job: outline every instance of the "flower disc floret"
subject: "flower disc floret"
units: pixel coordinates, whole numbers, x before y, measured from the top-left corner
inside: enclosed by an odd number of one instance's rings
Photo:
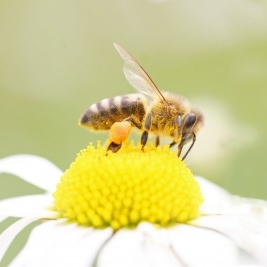
[[[143,221],[149,222],[164,226],[179,222],[183,223],[195,218],[199,215],[199,208],[203,201],[199,186],[197,182],[190,171],[174,152],[169,151],[168,145],[162,148],[148,145],[145,152],[141,151],[140,147],[129,144],[124,145],[120,151],[116,153],[106,153],[106,148],[98,144],[96,148],[91,143],[87,148],[83,150],[78,154],[76,159],[65,172],[61,178],[54,195],[54,208],[58,213],[60,217],[66,218],[81,225],[91,226],[97,228],[101,228],[110,226],[116,230],[123,227],[134,227]]]

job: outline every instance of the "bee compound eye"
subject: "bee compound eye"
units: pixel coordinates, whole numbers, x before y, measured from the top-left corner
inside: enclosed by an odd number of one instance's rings
[[[196,114],[192,113],[188,113],[190,114],[187,114],[184,120],[184,126],[187,128],[191,128],[195,125],[197,118]]]

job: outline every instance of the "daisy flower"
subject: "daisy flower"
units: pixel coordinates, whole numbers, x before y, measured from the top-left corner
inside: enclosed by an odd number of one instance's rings
[[[8,266],[58,266],[90,266],[94,267],[119,266],[155,267],[162,266],[267,266],[267,204],[264,200],[247,199],[231,195],[223,189],[200,177],[195,177],[182,161],[167,147],[156,147],[148,145],[145,152],[141,152],[139,147],[132,144],[125,144],[118,153],[106,153],[105,146],[91,144],[85,149],[79,152],[76,159],[64,173],[47,160],[36,156],[26,155],[11,156],[0,160],[0,172],[13,174],[30,183],[43,189],[43,194],[23,196],[0,200],[0,222],[12,216],[18,219],[0,233],[0,263],[13,241],[24,228],[36,220],[40,222],[31,232],[25,245]]]

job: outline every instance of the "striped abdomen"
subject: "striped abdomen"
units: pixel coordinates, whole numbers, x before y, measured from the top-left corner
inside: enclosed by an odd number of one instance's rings
[[[123,96],[117,96],[113,98],[105,99],[101,100],[101,101],[90,106],[80,120],[80,124],[93,130],[109,130],[113,123],[122,121],[130,117],[132,121],[134,126],[141,128],[143,120],[145,116],[145,112],[146,100],[142,95],[136,94],[130,94]]]

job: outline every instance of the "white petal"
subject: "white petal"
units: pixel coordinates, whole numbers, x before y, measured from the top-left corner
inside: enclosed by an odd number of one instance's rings
[[[179,267],[181,263],[171,248],[167,231],[163,229],[158,229],[148,223],[143,223],[139,225],[137,229],[124,229],[117,232],[111,240],[104,248],[99,258],[99,267],[107,267],[111,266],[122,267],[126,266],[129,267],[133,267],[137,266],[144,267],[150,266],[157,267],[165,266],[172,267]]]
[[[198,182],[200,186],[201,191],[204,198],[204,202],[202,206],[201,207],[201,212],[205,214],[219,214],[227,212],[231,207],[230,202],[232,199],[232,195],[228,192],[222,188],[215,184],[201,177],[195,176],[197,177],[195,177]]]
[[[267,223],[262,221],[257,218],[235,214],[237,215],[227,215],[207,216],[201,217],[193,222],[194,224],[208,229],[212,229],[223,234],[235,242],[236,245],[241,248],[247,253],[252,256],[260,263],[267,265],[267,257],[266,253],[267,249]]]
[[[2,215],[1,213],[0,218],[0,223],[9,217],[10,216]]]
[[[49,161],[41,157],[32,155],[16,155],[14,156],[7,157],[0,160],[0,173],[8,173],[17,176],[34,185],[50,192],[54,191],[57,183],[59,182],[59,179],[62,174],[61,170]]]
[[[91,228],[84,227],[80,227],[74,224],[66,223],[59,221],[52,221],[46,222],[35,228],[32,232],[26,245],[17,257],[13,261],[10,266],[18,267],[22,266],[33,267],[48,267],[57,267],[62,266],[66,267],[81,266],[91,266],[95,259],[97,253],[99,249],[112,234],[111,228],[100,230],[95,230]]]
[[[143,267],[147,266],[147,260],[145,256],[144,248],[143,243],[143,238],[141,234],[134,230],[123,229],[118,231],[113,237],[106,245],[103,249],[99,256],[98,265],[96,266],[103,267],[115,266],[118,267],[133,267],[137,266],[139,267]]]
[[[184,263],[178,255],[173,249],[171,239],[167,228],[157,227],[149,223],[143,223],[139,225],[138,230],[140,230],[145,238],[145,242],[144,242],[148,259],[149,259],[149,266],[159,266],[157,267],[166,266],[171,266],[175,267],[184,266]]]
[[[209,214],[214,216],[203,216],[192,222],[192,224],[208,228],[223,233],[234,241],[236,245],[240,247],[250,255],[254,257],[257,261],[262,262],[267,265],[267,201],[261,200],[244,198],[232,195],[223,189],[200,177],[197,177],[199,183],[201,187],[201,190],[205,199],[201,209],[204,214]]]
[[[7,250],[12,242],[21,231],[27,226],[38,219],[36,218],[24,218],[15,222],[0,234],[0,263]]]
[[[220,234],[212,230],[200,229],[199,228],[182,224],[169,229],[170,238],[171,238],[174,251],[175,251],[184,263],[184,266],[200,266],[198,267],[207,266],[237,266],[238,258],[238,249],[231,240]]]
[[[195,177],[200,185],[202,194],[204,198],[204,202],[201,207],[201,211],[205,214],[215,215],[218,214],[240,214],[254,217],[258,217],[258,219],[263,220],[267,223],[267,201],[263,200],[245,198],[233,195],[217,185],[203,178],[199,177]]]
[[[251,217],[259,221],[261,221],[267,224],[267,201],[264,200],[254,199],[245,198],[237,196],[232,196],[231,200],[232,212],[234,214],[238,214]]]
[[[7,217],[24,217],[28,216],[31,217],[48,218],[52,218],[54,213],[47,209],[52,206],[53,200],[52,196],[49,194],[42,194],[38,195],[31,195],[13,198],[2,200],[0,202],[0,214]]]

